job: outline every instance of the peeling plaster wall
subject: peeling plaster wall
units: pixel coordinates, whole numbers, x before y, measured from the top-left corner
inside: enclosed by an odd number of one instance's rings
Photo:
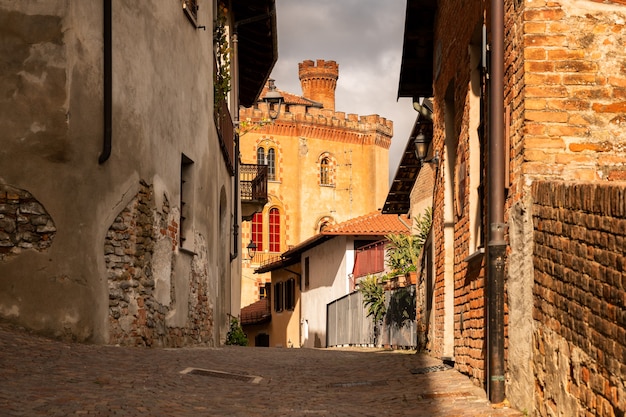
[[[130,1],[112,2],[113,126],[111,157],[98,165],[103,141],[103,65],[102,2],[51,0],[44,2],[20,2],[0,0],[0,66],[5,69],[0,84],[0,129],[3,134],[3,145],[0,149],[0,186],[17,188],[35,197],[57,228],[51,244],[43,250],[25,248],[0,260],[0,319],[11,320],[36,331],[53,336],[104,343],[181,345],[191,343],[218,344],[220,335],[215,325],[226,328],[231,301],[219,301],[220,293],[230,297],[231,271],[229,253],[232,225],[232,178],[223,160],[213,120],[212,45],[210,31],[200,31],[191,25],[178,2],[152,4]],[[181,154],[193,160],[190,208],[192,227],[184,250],[179,247]],[[122,293],[109,285],[115,268],[127,273]],[[138,255],[139,246],[115,228],[123,225],[131,236],[153,239]],[[211,26],[212,7],[201,7],[198,24]],[[104,248],[112,229],[127,246]],[[126,311],[113,321],[110,302],[125,302]],[[169,236],[161,236],[157,226],[162,219],[168,224]],[[150,314],[165,335],[147,325]],[[111,259],[119,255],[122,265],[112,268]],[[139,197],[148,187],[150,196]],[[166,200],[170,211],[163,212]],[[150,202],[142,207],[137,201]]]

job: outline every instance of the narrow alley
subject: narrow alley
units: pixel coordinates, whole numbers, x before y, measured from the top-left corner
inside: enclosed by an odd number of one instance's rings
[[[126,416],[443,416],[522,416],[519,412],[509,409],[493,409],[485,398],[484,392],[455,370],[444,368],[438,360],[413,353],[358,349],[340,350],[231,347],[171,349],[127,348],[66,343],[31,335],[4,324],[0,324],[0,408],[3,416],[67,416],[71,415]]]

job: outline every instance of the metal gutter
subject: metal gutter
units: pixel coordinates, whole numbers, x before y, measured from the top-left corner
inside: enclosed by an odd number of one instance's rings
[[[107,161],[111,155],[112,137],[112,9],[111,0],[103,0],[103,116],[104,122],[102,151],[97,162],[101,164]]]
[[[488,207],[489,237],[487,249],[487,271],[488,361],[488,386],[489,398],[492,403],[501,403],[505,400],[504,361],[504,271],[506,251],[504,215],[505,190],[504,153],[504,13],[504,2],[500,0],[491,0],[490,10],[491,40],[489,99],[488,184]]]

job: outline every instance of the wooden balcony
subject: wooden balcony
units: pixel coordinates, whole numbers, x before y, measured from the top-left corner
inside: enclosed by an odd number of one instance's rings
[[[240,184],[240,194],[242,210],[242,221],[250,221],[255,212],[261,211],[268,200],[268,169],[267,165],[246,164],[240,164],[240,172],[239,176]]]
[[[214,107],[214,116],[220,142],[220,145],[224,159],[231,175],[234,175],[234,138],[235,130],[231,115],[226,101],[221,101]]]

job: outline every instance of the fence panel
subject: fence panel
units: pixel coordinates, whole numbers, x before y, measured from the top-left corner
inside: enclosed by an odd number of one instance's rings
[[[415,316],[415,286],[411,286],[385,291],[386,296],[387,312],[383,324],[375,327],[363,306],[363,296],[360,292],[356,291],[332,302],[327,305],[327,346],[378,346],[387,345],[401,347],[416,347],[417,343]]]

